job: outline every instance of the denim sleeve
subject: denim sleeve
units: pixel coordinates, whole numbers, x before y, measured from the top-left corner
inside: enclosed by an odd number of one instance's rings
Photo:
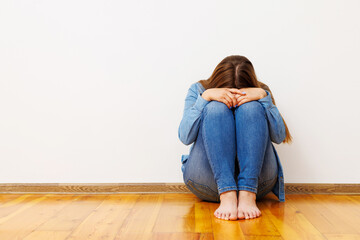
[[[266,114],[268,121],[269,128],[271,141],[275,143],[279,144],[285,139],[286,135],[285,126],[283,120],[277,107],[273,104],[271,96],[271,93],[267,90],[265,90],[267,94],[267,96],[258,100],[266,110]]]
[[[188,145],[194,142],[197,136],[200,124],[200,117],[202,112],[204,108],[210,101],[205,100],[201,95],[203,93],[197,93],[196,89],[194,84],[189,89],[187,95],[185,99],[185,105],[183,113],[183,116],[178,129],[178,136],[183,144]]]

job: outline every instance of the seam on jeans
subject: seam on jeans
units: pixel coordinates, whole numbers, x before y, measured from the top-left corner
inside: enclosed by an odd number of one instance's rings
[[[204,131],[205,127],[205,122],[204,120],[207,115],[207,110],[202,112],[205,113],[202,116],[202,124],[201,129],[203,138],[202,136],[202,138],[204,146],[205,151],[208,159],[207,159],[209,163],[210,164],[212,169],[214,169],[214,165],[213,165],[211,160],[209,160],[209,154],[207,150],[208,146],[206,139],[205,130]]]
[[[257,189],[255,188],[250,187],[246,186],[239,186],[238,189],[240,190],[244,190],[239,188],[244,188],[251,189],[255,191],[257,191]]]
[[[201,184],[196,182],[190,178],[189,177],[188,182],[191,181],[191,182],[206,188],[208,189],[216,195],[219,194],[217,192],[213,190],[208,186],[204,184]]]
[[[193,189],[200,194],[206,197],[214,198],[218,199],[216,198],[218,197],[210,195],[206,193],[202,192],[195,187],[194,184],[196,182],[192,181],[194,180],[188,179],[187,184],[191,186],[192,188]],[[195,184],[201,185],[207,188],[211,191],[213,191],[210,188],[204,185],[197,183]]]
[[[208,147],[208,145],[206,140],[205,127],[205,123],[204,119],[207,115],[207,110],[202,112],[205,113],[202,116],[202,128],[201,126],[202,133],[202,137],[203,135],[202,139],[205,146],[204,147],[208,160],[208,161],[211,166],[213,172],[214,172],[213,169],[215,169],[214,165],[212,164],[212,160],[211,162],[209,155],[210,156],[209,152],[207,151]],[[215,173],[214,176],[215,178]],[[215,180],[216,182],[216,179]],[[219,192],[219,189],[218,190]]]
[[[271,189],[275,186],[277,180],[277,177],[273,177],[275,178],[269,180],[265,181],[267,183],[270,181],[274,181],[274,179],[275,179],[275,183],[272,183],[272,185],[271,183],[272,187],[270,190],[271,192]],[[258,191],[258,195],[260,195],[264,193],[266,189],[267,190],[268,190],[267,186],[266,188],[260,188],[259,186],[259,190],[261,191]],[[263,183],[262,186],[264,185]]]
[[[272,181],[274,181],[275,178],[276,180],[278,176],[274,176],[276,177],[263,181],[258,187],[258,188],[263,186],[269,182]]]
[[[229,189],[232,190],[237,190],[237,187],[235,186],[233,187],[225,187],[218,190],[220,195],[221,193],[227,191],[227,189],[231,188]],[[223,191],[224,190],[226,191]]]
[[[269,129],[269,123],[267,122],[267,118],[266,111],[262,105],[259,101],[253,101],[260,105],[260,110],[264,116],[265,121],[266,125],[266,128]],[[240,160],[238,158],[238,153],[237,156],[237,163],[239,167],[239,171],[238,176],[239,176],[241,172],[240,169],[241,169],[240,164]],[[264,161],[266,154],[266,150],[267,146],[265,146],[265,148],[263,152],[262,163],[264,163]],[[241,107],[239,105],[239,107],[235,109],[235,118],[238,115],[240,110],[237,110]],[[259,184],[257,187],[258,188],[247,187],[249,186],[242,186],[244,187],[255,190],[256,192],[259,188]],[[271,135],[268,135],[268,139],[270,136]],[[266,142],[265,145],[267,144]],[[250,102],[252,102],[251,100]],[[244,104],[246,104],[245,102]],[[260,170],[261,172],[261,169]]]
[[[231,187],[226,187],[219,189],[218,188],[219,192],[222,190],[230,188],[234,188],[237,189],[237,186],[229,186]]]

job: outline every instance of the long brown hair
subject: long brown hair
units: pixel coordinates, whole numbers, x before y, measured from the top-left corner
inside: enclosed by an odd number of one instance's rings
[[[273,95],[268,86],[257,79],[254,68],[252,64],[246,57],[238,55],[232,55],[223,59],[216,67],[209,79],[197,81],[202,84],[205,89],[214,88],[242,88],[253,87],[262,88],[270,92],[273,104],[276,105]],[[285,121],[281,114],[285,127],[286,132],[286,136],[282,143],[292,143],[292,137]]]

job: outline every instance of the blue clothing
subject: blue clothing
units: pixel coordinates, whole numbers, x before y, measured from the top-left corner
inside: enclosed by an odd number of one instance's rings
[[[247,102],[233,109],[229,108],[224,103],[216,101],[211,101],[203,108],[198,134],[187,161],[183,163],[183,179],[188,189],[201,199],[216,202],[220,202],[220,194],[227,191],[236,190],[244,190],[252,192],[256,194],[256,199],[259,199],[269,193],[276,183],[278,171],[278,167],[276,157],[271,142],[265,110],[259,101],[253,101]]]
[[[206,101],[201,95],[205,90],[201,83],[195,82],[190,87],[186,96],[183,116],[178,131],[178,137],[186,146],[194,143],[199,134],[199,129],[201,125],[202,113],[205,107],[211,102],[220,103],[216,101]],[[286,135],[285,130],[285,126],[277,107],[272,102],[271,96],[269,91],[266,90],[267,96],[261,99],[257,100],[261,105],[265,111],[265,115],[268,125],[268,135],[271,141],[279,144],[284,140]],[[285,202],[284,179],[282,166],[275,148],[270,141],[266,144],[270,144],[273,151],[266,151],[265,153],[264,159],[271,158],[270,153],[275,154],[277,165],[277,179],[271,190],[278,198],[280,202]],[[185,164],[189,158],[189,154],[185,154],[181,156],[182,169],[183,173],[185,169]],[[244,180],[241,179],[239,174],[238,184],[245,184]],[[246,182],[251,185],[258,184],[255,180],[252,182]],[[233,186],[229,183],[224,183],[224,186]],[[224,190],[220,183],[219,190]],[[190,153],[195,145],[193,144],[190,149]],[[250,105],[257,105],[255,104],[247,104]],[[223,106],[227,106],[224,103]]]

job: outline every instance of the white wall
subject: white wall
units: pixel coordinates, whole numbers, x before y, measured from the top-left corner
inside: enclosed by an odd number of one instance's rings
[[[190,149],[179,141],[177,131],[182,115],[186,93],[192,83],[209,77],[215,67],[224,57],[234,54],[244,55],[252,61],[259,78],[271,88],[279,109],[286,121],[294,138],[293,145],[276,144],[284,169],[286,183],[359,183],[360,155],[359,146],[360,120],[359,99],[360,1],[208,1],[103,1],[99,0],[19,1],[0,1],[0,183],[31,183],[182,182],[180,157]]]

